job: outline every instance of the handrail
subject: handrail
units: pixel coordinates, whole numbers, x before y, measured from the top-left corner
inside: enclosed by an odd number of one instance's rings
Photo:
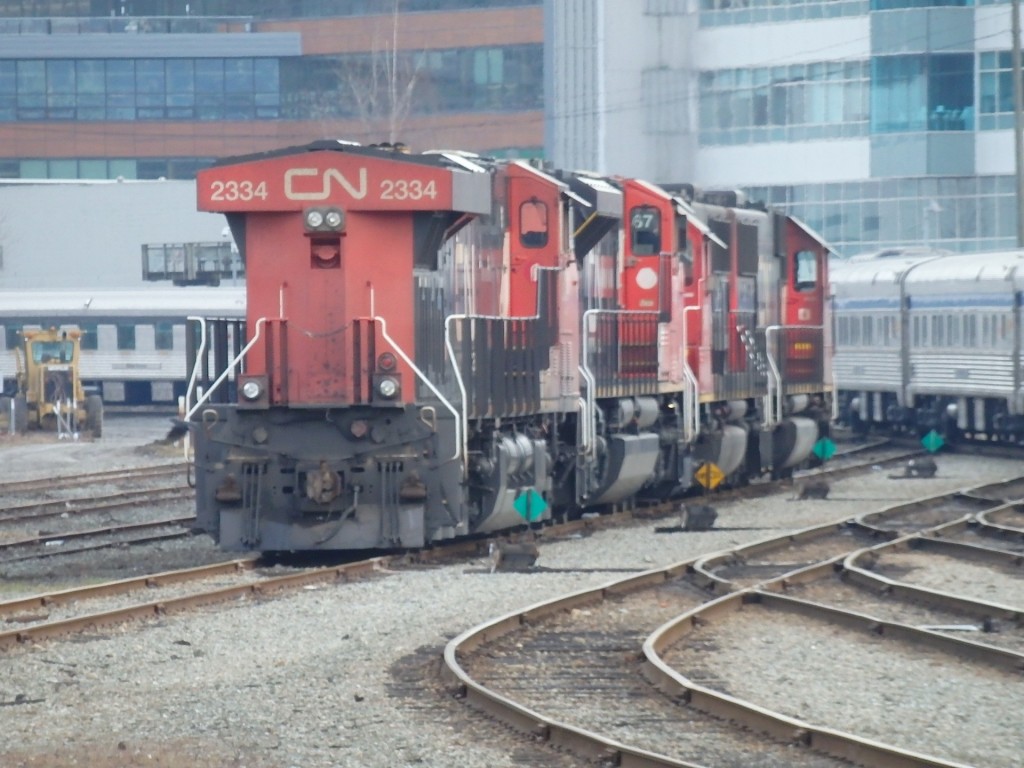
[[[207,335],[206,330],[206,318],[195,316],[187,316],[186,320],[198,323],[200,328],[200,343],[193,362],[193,366],[189,381],[186,388],[184,408],[185,415],[189,413],[190,405],[189,407],[190,395],[196,390],[199,366],[198,361],[205,358],[206,352]],[[187,422],[187,415],[185,419]]]
[[[467,401],[468,397],[461,371],[456,362],[454,347],[451,341],[450,326],[451,322],[455,320],[481,319],[490,320],[507,320],[512,319],[507,317],[474,315],[463,313],[449,315],[445,319],[444,327],[445,337],[444,341],[446,351],[451,362],[456,381],[460,392],[461,424],[461,447],[464,457],[468,457],[468,408]]]
[[[188,398],[186,395],[186,412],[183,420],[188,423],[197,410],[210,399],[214,391],[229,377],[260,338],[263,325],[271,320],[265,317],[260,317],[256,322],[253,338],[246,344],[238,354],[228,365],[225,369],[203,394],[192,407],[188,409]],[[283,318],[275,318],[273,320],[282,322]]]
[[[594,378],[584,365],[579,365],[578,370],[586,382],[587,390],[587,396],[578,398],[581,408],[580,416],[583,426],[584,456],[592,456],[596,439],[596,426],[589,398],[596,385]]]
[[[407,354],[387,332],[386,321],[382,316],[375,315],[370,318],[373,322],[379,322],[381,326],[381,333],[382,337],[417,376],[455,417],[456,425],[456,443],[455,454],[451,457],[452,461],[462,458],[463,472],[464,479],[468,472],[468,460],[462,449],[463,432],[464,432],[459,413],[451,403],[444,397],[436,386],[430,380],[423,371],[421,371]]]
[[[451,342],[450,325],[453,320],[465,320],[474,319],[502,321],[519,320],[541,320],[539,301],[537,311],[533,316],[521,317],[495,316],[458,313],[447,316],[444,323],[445,339],[445,348],[451,362],[460,393],[461,401],[460,405],[461,415],[455,412],[453,408],[448,402],[418,370],[411,362],[407,361],[441,401],[452,411],[458,421],[461,416],[462,422],[457,424],[459,431],[457,435],[457,447],[462,449],[464,477],[468,476],[468,416],[467,393],[461,371],[456,363],[456,356]],[[538,279],[537,274],[542,270],[558,272],[558,268],[542,267],[535,264],[531,270],[531,277],[535,283]],[[373,292],[371,288],[371,308],[373,305]],[[458,451],[452,460],[459,458]]]
[[[688,361],[688,331],[687,312],[700,312],[702,307],[698,305],[683,308],[683,371],[688,385],[684,392],[683,404],[684,408],[683,416],[684,420],[684,440],[689,443],[694,441],[700,432],[699,405],[699,382]]]
[[[653,311],[631,310],[590,309],[584,312],[582,320],[582,340],[581,345],[582,361],[578,371],[587,379],[587,408],[590,415],[584,414],[580,416],[593,419],[593,415],[596,411],[596,378],[588,366],[588,336],[587,327],[589,316],[601,314],[612,315],[653,315],[657,317],[658,313]],[[593,434],[596,440],[596,426],[593,426]]]
[[[766,345],[766,356],[769,364],[770,372],[765,400],[765,428],[771,428],[781,421],[784,408],[784,392],[782,386],[781,375],[776,361],[772,352],[772,333],[782,330],[825,330],[823,325],[810,326],[804,325],[770,325],[765,329]],[[775,410],[772,409],[773,388],[775,391]]]

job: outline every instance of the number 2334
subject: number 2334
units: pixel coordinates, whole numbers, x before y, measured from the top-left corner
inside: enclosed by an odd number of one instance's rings
[[[403,179],[395,180],[385,179],[380,182],[380,200],[418,200],[426,198],[435,199],[437,194],[436,185],[433,180],[426,182],[417,179],[407,180]]]
[[[249,181],[222,181],[218,180],[211,183],[210,192],[210,199],[214,201],[246,201],[255,199],[266,200],[268,195],[266,181],[256,183]]]
[[[235,201],[266,200],[268,196],[266,181],[254,182],[246,180],[242,181],[228,180],[230,181],[215,180],[210,184],[210,200],[215,201]],[[406,200],[435,199],[437,195],[436,183],[432,180],[426,182],[416,179],[385,179],[380,181],[380,200]]]

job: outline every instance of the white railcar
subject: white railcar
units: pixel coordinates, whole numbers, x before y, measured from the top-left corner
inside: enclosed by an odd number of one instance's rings
[[[243,322],[245,315],[245,287],[227,287],[147,288],[112,290],[81,290],[0,292],[0,375],[7,386],[12,386],[16,370],[15,350],[22,328],[54,327],[84,330],[81,362],[83,380],[86,386],[102,395],[104,402],[113,405],[174,404],[186,389],[187,331],[186,319],[190,316],[215,316]]]
[[[930,254],[905,257],[833,261],[830,266],[833,295],[834,338],[833,375],[839,398],[841,416],[857,431],[865,431],[873,425],[889,424],[900,419],[904,407],[907,372],[905,354],[904,281],[913,269],[936,257]]]
[[[907,399],[915,413],[919,430],[935,429],[948,434],[956,431],[1014,440],[1024,433],[1024,406],[1021,387],[1021,297],[1024,290],[1024,252],[1002,252],[950,256],[921,265],[906,277],[907,315],[909,326]]]
[[[951,441],[964,436],[1018,442],[1024,440],[1024,371],[1021,364],[1024,341],[1021,308],[1024,291],[1024,251],[964,254],[920,254],[909,257],[859,259],[833,265],[831,276],[836,328],[833,366],[840,406],[840,421],[863,433],[874,427],[908,431],[923,435],[933,430]]]

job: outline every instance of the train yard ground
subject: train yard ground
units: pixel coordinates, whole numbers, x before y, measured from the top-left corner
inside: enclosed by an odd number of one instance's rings
[[[33,431],[17,437],[0,431],[0,484],[14,480],[27,480],[87,473],[100,469],[120,469],[183,460],[182,451],[173,443],[166,440],[171,428],[170,414],[152,410],[144,413],[128,411],[107,413],[104,436],[96,441],[86,435],[77,439],[60,439],[55,432]]]
[[[0,752],[5,766],[241,766],[279,768],[294,766],[495,766],[588,766],[602,763],[519,734],[465,704],[441,672],[445,644],[469,628],[527,606],[643,572],[905,502],[1021,475],[1024,462],[1013,458],[978,458],[966,453],[939,456],[935,478],[902,480],[882,464],[832,481],[828,498],[799,501],[793,487],[755,498],[712,501],[719,517],[708,531],[672,531],[664,519],[640,520],[605,530],[540,539],[538,567],[526,572],[493,572],[486,556],[445,564],[396,566],[374,577],[344,583],[320,582],[269,597],[253,593],[182,613],[168,612],[0,648]],[[784,685],[799,693],[800,715],[826,710],[842,724],[844,692],[836,692],[835,679],[858,679],[857,645],[790,616],[788,633],[770,634],[751,609],[746,622],[712,627],[672,652],[672,664],[699,670],[700,678],[757,697],[760,678],[775,697],[788,701]],[[35,436],[24,442],[0,440],[0,483],[178,462],[181,452],[164,443],[170,424],[164,416],[113,416],[101,441],[72,443]],[[922,685],[908,706],[919,712],[951,709],[941,657],[919,659],[902,647],[875,649],[875,663],[889,665],[893,680],[919,675],[922,663],[934,674],[934,701]],[[824,655],[825,665],[801,672],[800,653],[766,649],[766,671],[776,659],[795,657],[783,676],[758,674],[756,640],[743,636],[745,626],[759,638],[805,638],[810,644],[832,643],[844,652]],[[65,560],[54,558],[33,574],[33,590],[106,576],[109,552]],[[1006,672],[1000,696],[979,695],[972,717],[997,723],[1024,704],[1019,673]],[[945,554],[926,569],[915,567],[915,551],[884,556],[882,574],[912,582],[948,562],[977,586],[983,577]],[[687,754],[697,765],[718,766],[713,728],[703,748],[699,732],[686,734]],[[617,737],[629,732],[628,710],[653,706],[640,698],[649,684],[638,676],[620,707]],[[597,702],[588,703],[582,674],[571,712],[581,727],[599,720]],[[972,758],[971,765],[1004,765],[1023,749],[1021,744],[992,744],[993,760]],[[753,740],[740,765],[774,766],[772,750]],[[540,711],[565,712],[552,693],[531,702]],[[1019,603],[1019,590],[1000,588],[995,602]],[[932,616],[925,623],[967,625],[967,619]],[[18,628],[11,614],[0,614],[0,632]],[[766,566],[747,558],[757,578],[766,578]],[[688,606],[655,604],[668,617]],[[782,564],[811,558],[782,552]],[[573,690],[572,670],[557,685]],[[209,541],[199,536],[192,546],[209,549]],[[625,651],[628,661],[641,653],[639,647]]]

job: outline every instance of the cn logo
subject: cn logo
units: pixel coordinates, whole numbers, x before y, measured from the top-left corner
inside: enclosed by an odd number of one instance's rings
[[[359,200],[367,195],[367,168],[359,168],[358,185],[354,184],[336,169],[328,169],[322,172],[314,168],[293,168],[286,171],[284,178],[284,194],[288,199],[300,201],[325,201],[330,195],[332,182],[339,185],[353,198]]]

